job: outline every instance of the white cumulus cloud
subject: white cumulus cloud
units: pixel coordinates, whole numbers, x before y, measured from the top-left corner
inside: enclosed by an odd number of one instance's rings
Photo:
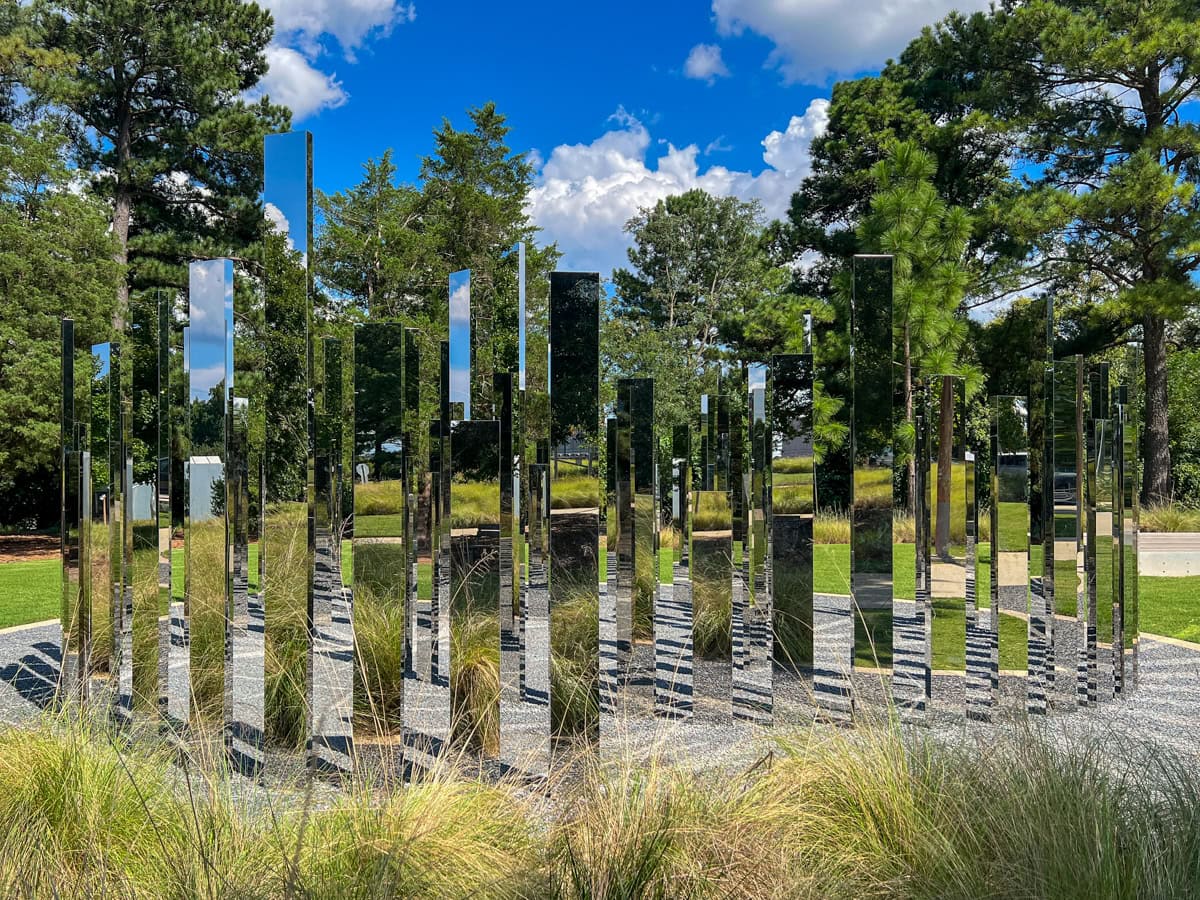
[[[340,81],[333,75],[325,73],[314,67],[305,56],[293,48],[270,44],[265,51],[270,69],[252,92],[252,96],[268,95],[273,102],[287,106],[293,111],[293,121],[302,120],[324,109],[335,108],[345,103],[348,97]]]
[[[881,67],[887,58],[894,58],[921,30],[956,9],[966,13],[987,9],[989,0],[863,0],[852,5],[838,0],[712,0],[712,9],[719,33],[727,37],[750,31],[768,38],[775,45],[767,64],[778,67],[786,80],[792,82],[823,83],[832,76],[850,74]]]
[[[350,98],[335,74],[328,73],[317,65],[319,58],[331,48],[324,39],[332,36],[346,63],[356,62],[355,52],[373,38],[387,36],[396,25],[414,21],[416,17],[415,3],[396,0],[259,0],[272,13],[275,23],[275,40],[265,49],[269,70],[260,83],[248,94],[252,99],[267,94],[275,102],[291,107],[294,122],[298,122],[325,109],[341,106]]]
[[[723,60],[720,47],[715,44],[701,44],[695,46],[690,50],[684,65],[684,73],[689,78],[705,81],[709,85],[713,84],[718,77],[727,77],[730,73]]]
[[[626,262],[625,250],[630,242],[622,227],[640,208],[652,206],[663,198],[697,187],[717,196],[732,196],[760,201],[769,217],[783,217],[795,188],[810,170],[808,147],[812,139],[823,132],[828,122],[828,99],[813,99],[803,115],[793,116],[784,131],[773,131],[763,140],[765,169],[757,173],[713,165],[701,171],[698,161],[700,150],[695,144],[680,148],[668,143],[666,153],[653,161],[646,158],[653,139],[645,125],[621,109],[613,118],[618,125],[588,144],[561,145],[554,148],[542,167],[529,200],[529,212],[549,240],[557,241],[564,253],[563,268],[607,271]]]
[[[324,34],[332,35],[338,42],[347,58],[352,61],[354,52],[370,37],[387,35],[396,25],[413,21],[416,16],[415,3],[392,0],[260,0],[261,4],[273,13],[277,38],[284,43],[296,44],[310,56],[316,55],[320,39]]]

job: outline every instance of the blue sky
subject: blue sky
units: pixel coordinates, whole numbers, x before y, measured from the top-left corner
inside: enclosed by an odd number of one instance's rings
[[[510,120],[512,148],[531,152],[538,171],[530,214],[565,253],[562,268],[610,270],[624,261],[623,222],[640,207],[691,187],[762,201],[769,215],[781,215],[795,186],[809,169],[808,144],[824,127],[829,87],[836,78],[876,70],[921,29],[954,7],[975,9],[986,5],[979,0],[861,0],[851,11],[840,0],[609,0],[603,4],[531,2],[520,4],[440,0],[258,0],[274,12],[278,29],[263,90],[294,109],[296,127],[314,132],[314,184],[325,192],[343,189],[360,180],[363,161],[392,147],[401,179],[413,180],[443,116],[465,128],[467,108],[493,99]]]

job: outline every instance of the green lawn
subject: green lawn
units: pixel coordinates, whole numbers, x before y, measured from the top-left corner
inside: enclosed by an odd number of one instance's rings
[[[1200,576],[1178,578],[1158,577],[1139,577],[1140,627],[1141,631],[1200,643]]]
[[[58,559],[0,564],[0,628],[54,618],[59,615],[61,599],[61,565]],[[1141,577],[1139,581],[1142,631],[1200,643],[1200,575],[1182,578]],[[824,593],[848,593],[849,546],[835,545],[814,545],[814,590]],[[943,660],[948,668],[958,659],[961,609],[942,608],[935,615],[935,666]],[[901,544],[895,550],[897,596],[910,598],[915,596],[911,546]],[[977,585],[982,606],[987,607],[988,545],[980,545]],[[1002,656],[1006,656],[1003,646],[1012,646],[1024,624],[1015,619],[1002,622]],[[670,553],[663,553],[660,559],[660,580],[668,584],[671,577]],[[249,557],[252,590],[257,586],[257,545],[251,545]],[[1060,613],[1075,609],[1072,596],[1059,604]],[[1015,661],[1002,659],[1005,668],[1021,668]],[[177,598],[182,594],[182,583],[174,584]],[[172,558],[180,560],[183,551],[175,550]],[[175,574],[181,576],[182,566],[175,566]],[[422,571],[423,581],[428,579],[428,573]]]
[[[61,615],[62,591],[61,562],[56,559],[28,562],[13,562],[0,564],[0,627],[6,627],[55,618]]]

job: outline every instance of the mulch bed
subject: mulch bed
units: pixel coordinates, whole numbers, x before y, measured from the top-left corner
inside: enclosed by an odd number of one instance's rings
[[[42,535],[8,535],[0,537],[0,563],[13,562],[25,562],[55,558],[61,554],[61,545],[58,537]]]

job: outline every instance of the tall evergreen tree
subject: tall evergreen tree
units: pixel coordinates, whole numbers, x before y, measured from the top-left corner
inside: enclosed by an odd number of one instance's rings
[[[888,146],[885,158],[872,167],[871,179],[877,188],[857,235],[865,249],[894,256],[894,324],[896,344],[901,347],[905,423],[914,422],[914,376],[918,374],[950,374],[964,371],[959,356],[968,329],[960,305],[970,278],[963,259],[971,233],[970,219],[962,208],[946,204],[935,186],[936,165],[933,158],[910,142],[896,142]],[[916,491],[914,459],[909,452],[907,462],[910,504]],[[940,444],[949,449],[950,434]],[[906,433],[900,440],[909,441],[912,437]]]
[[[396,169],[390,149],[379,159],[370,159],[365,163],[363,180],[346,191],[330,195],[318,194],[317,202],[323,216],[317,259],[319,276],[326,287],[373,318],[402,318],[411,320],[422,313],[425,302],[422,280],[430,248],[421,227],[420,206],[421,194],[417,188],[396,183]]]
[[[516,267],[507,254],[517,241],[527,242],[527,281],[539,304],[559,255],[556,245],[541,247],[536,242],[538,231],[526,212],[526,201],[533,184],[533,169],[525,154],[514,154],[506,142],[511,127],[492,101],[468,111],[471,128],[459,131],[446,119],[434,133],[434,152],[422,160],[420,177],[422,182],[421,221],[433,251],[429,272],[435,277],[434,306],[440,321],[446,319],[446,282],[451,271],[471,269],[472,331],[480,409],[486,411],[491,404],[492,372],[515,369],[517,362],[517,300],[513,276]]]
[[[1033,0],[999,16],[998,39],[1020,63],[1013,68],[1013,86],[1023,105],[1009,121],[1029,160],[1038,167],[1036,187],[1053,192],[1062,213],[1038,261],[1063,278],[1074,280],[1088,272],[1104,276],[1110,301],[1143,331],[1146,379],[1145,500],[1159,502],[1171,499],[1167,373],[1167,324],[1196,306],[1200,296],[1193,278],[1200,267],[1200,123],[1184,118],[1184,106],[1200,97],[1200,4],[1192,0],[1082,0],[1070,3]]]
[[[517,318],[516,263],[510,251],[519,240],[526,243],[527,296],[531,309],[544,308],[549,274],[558,259],[557,247],[538,245],[538,230],[527,215],[525,202],[532,187],[533,170],[523,155],[514,153],[506,143],[509,127],[492,102],[469,111],[470,129],[458,130],[446,119],[434,133],[434,152],[422,159],[419,186],[398,184],[390,152],[365,164],[363,181],[346,191],[318,197],[325,221],[317,240],[316,257],[319,277],[337,298],[371,319],[398,319],[422,332],[425,358],[436,359],[437,342],[446,338],[448,325],[448,278],[453,271],[471,269],[472,338],[476,349],[474,379],[481,416],[491,404],[492,373],[517,368]]]
[[[94,188],[111,203],[111,224],[116,243],[113,260],[128,271],[118,282],[113,324],[120,328],[127,319],[130,288],[184,284],[184,264],[191,258],[220,255],[243,256],[260,235],[261,217],[257,199],[261,188],[262,136],[288,127],[289,112],[264,98],[252,103],[243,99],[267,71],[264,50],[274,31],[270,14],[244,0],[38,0],[35,10],[48,47],[61,49],[75,60],[74,67],[30,80],[38,97],[66,112],[79,164],[91,173]]]

